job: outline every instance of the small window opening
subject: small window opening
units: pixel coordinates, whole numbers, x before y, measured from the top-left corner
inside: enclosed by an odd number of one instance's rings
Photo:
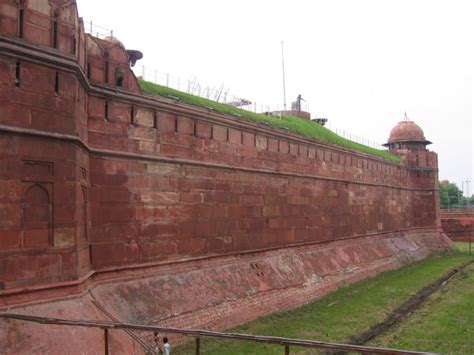
[[[157,129],[157,125],[158,121],[157,113],[155,111],[153,114],[153,128],[156,129]]]
[[[56,16],[53,20],[53,48],[58,48],[58,20]]]
[[[109,117],[109,105],[108,101],[105,101],[104,109],[104,113],[105,119],[107,119],[108,121]]]
[[[122,87],[123,85],[124,80],[125,76],[125,73],[123,69],[119,67],[117,67],[115,71],[115,83],[117,87]]]
[[[18,34],[20,38],[23,38],[24,36],[24,10],[23,6],[20,6],[19,11],[19,30]]]
[[[91,64],[89,63],[87,63],[87,78],[90,79],[91,77]]]
[[[59,74],[57,71],[55,74],[55,93],[58,94],[59,94]]]
[[[134,118],[135,114],[135,111],[134,106],[131,106],[131,111],[130,109],[131,117],[131,124],[134,124],[135,122]]]
[[[72,46],[71,51],[73,55],[76,55],[76,51],[77,43],[76,37],[74,34],[72,37]]]
[[[104,76],[104,81],[105,83],[109,83],[109,61],[107,60],[105,61]]]
[[[20,62],[18,62],[16,63],[15,76],[15,86],[18,87],[20,86],[21,72],[21,66]]]
[[[178,132],[178,120],[179,119],[175,118],[175,132]]]
[[[193,136],[196,137],[197,135],[197,124],[195,120],[193,123]]]

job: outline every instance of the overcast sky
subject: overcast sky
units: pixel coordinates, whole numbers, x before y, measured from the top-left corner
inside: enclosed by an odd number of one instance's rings
[[[196,78],[204,86],[224,86],[232,93],[272,107],[283,104],[281,44],[284,40],[287,97],[288,107],[299,93],[306,99],[313,117],[327,117],[332,125],[378,142],[385,142],[392,127],[403,118],[404,112],[424,129],[426,138],[435,144],[428,147],[439,154],[440,179],[448,179],[462,187],[461,181],[473,180],[473,102],[474,24],[472,20],[474,2],[451,0],[330,0],[254,1],[182,0],[165,1],[157,0],[78,0],[80,17],[112,30],[128,49],[140,49],[145,58],[137,64],[138,70],[145,64],[148,73],[159,72],[181,77],[181,85],[186,86],[186,80]],[[474,182],[470,182],[470,193],[474,192]]]

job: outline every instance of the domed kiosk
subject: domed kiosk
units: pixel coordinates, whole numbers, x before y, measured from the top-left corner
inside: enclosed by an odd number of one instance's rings
[[[388,142],[383,145],[387,147],[391,153],[397,153],[400,149],[415,150],[425,150],[427,145],[433,144],[425,138],[423,130],[415,123],[408,118],[405,113],[405,119],[401,121],[391,130]]]

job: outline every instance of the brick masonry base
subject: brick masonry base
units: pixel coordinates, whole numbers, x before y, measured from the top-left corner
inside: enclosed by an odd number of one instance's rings
[[[454,241],[460,241],[467,242],[471,239],[472,242],[474,242],[474,209],[447,209],[441,210],[441,220],[442,228],[444,232],[450,238]]]
[[[110,320],[94,305],[93,299],[115,317],[124,322],[191,328],[222,330],[250,321],[263,315],[296,307],[314,300],[340,287],[423,258],[434,252],[450,248],[452,243],[445,235],[435,230],[419,231],[364,237],[302,247],[296,247],[256,253],[237,257],[225,257],[139,270],[133,275],[115,274],[113,280],[109,277],[97,277],[95,282],[80,295],[11,307],[7,311],[14,313],[75,319]],[[103,352],[103,333],[96,329],[49,326],[1,320],[0,328],[0,354],[34,353],[62,354],[67,353],[95,354]],[[143,351],[123,331],[111,331],[111,351],[115,354],[139,354]],[[182,340],[171,334],[174,345]]]

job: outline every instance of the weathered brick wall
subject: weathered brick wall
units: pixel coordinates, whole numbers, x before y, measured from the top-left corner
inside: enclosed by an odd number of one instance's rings
[[[129,67],[128,56],[122,44],[115,39],[101,40],[86,36],[73,1],[25,1],[21,8],[16,1],[0,0],[1,11],[0,56],[0,141],[3,217],[0,221],[1,288],[15,290],[22,286],[47,286],[59,282],[78,280],[98,270],[252,251],[298,244],[331,241],[374,233],[386,233],[439,227],[436,154],[419,149],[401,152],[404,163],[395,163],[354,151],[312,141],[284,131],[272,130],[267,127],[163,98],[150,98],[140,95],[137,82]],[[117,80],[118,73],[123,73],[123,83]]]
[[[103,100],[95,98],[89,102],[89,143],[96,148],[123,152],[121,156],[111,157],[106,154],[91,159],[92,209],[93,218],[91,228],[92,259],[95,267],[157,259],[162,260],[265,248],[297,243],[336,239],[375,232],[384,232],[416,227],[437,226],[436,191],[434,187],[437,175],[435,161],[427,162],[425,153],[425,167],[421,170],[392,163],[373,157],[324,145],[250,125],[239,125],[233,120],[214,122],[205,112],[184,116],[178,105],[173,112],[137,107],[108,100],[109,115],[106,120],[102,115]]]
[[[441,209],[441,223],[443,231],[454,241],[462,241],[467,242],[471,239],[472,242],[474,242],[474,209]]]
[[[439,248],[446,248],[448,239],[444,240],[434,229],[414,232],[380,234],[367,237],[353,238],[337,242],[323,243],[241,255],[197,260],[176,264],[160,265],[154,268],[130,270],[119,273],[97,275],[94,287],[78,296],[39,302],[19,303],[18,297],[13,296],[0,298],[0,304],[8,305],[10,312],[33,315],[71,319],[107,320],[104,310],[120,321],[138,324],[151,324],[174,327],[219,330],[227,329],[254,319],[261,315],[284,310],[307,303],[340,287],[423,258]],[[21,322],[10,322],[0,319],[0,339],[7,340],[0,343],[0,353],[68,353],[97,354],[103,350],[103,334],[100,330],[81,327],[61,327]],[[122,354],[143,354],[142,349],[125,334],[115,329],[110,334],[110,352]],[[175,334],[161,334],[169,336],[174,346],[183,339]],[[143,341],[150,341],[152,335],[141,332],[140,337]]]

